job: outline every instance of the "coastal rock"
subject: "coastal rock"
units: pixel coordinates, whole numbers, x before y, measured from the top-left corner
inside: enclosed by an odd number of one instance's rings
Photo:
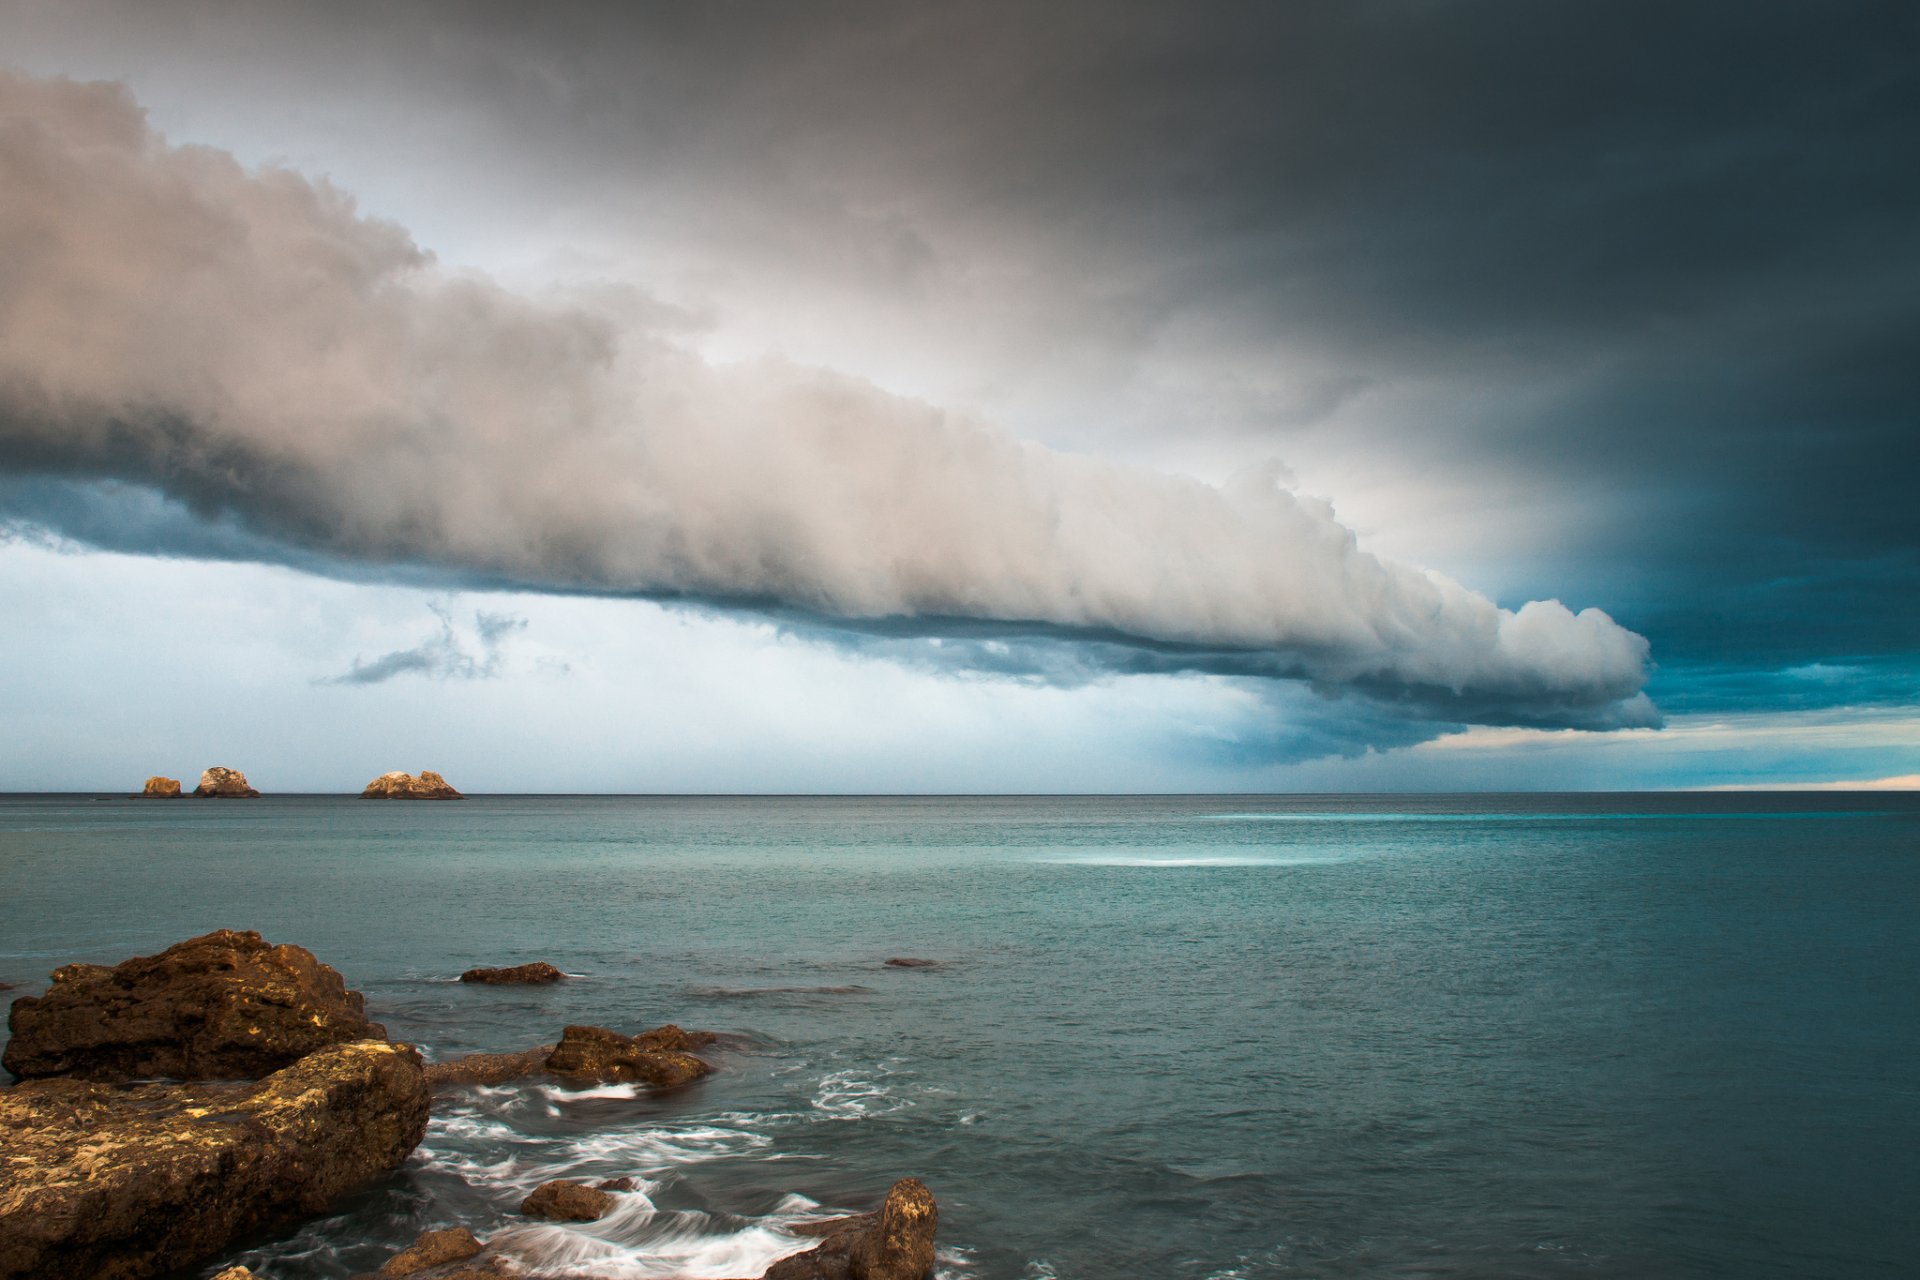
[[[68,1075],[93,1080],[259,1078],[329,1045],[386,1037],[385,1028],[366,1019],[362,995],[347,989],[341,976],[300,946],[267,944],[257,932],[220,930],[176,944],[156,956],[132,958],[115,967],[75,963],[55,970],[45,995],[15,999],[9,1021],[12,1036],[0,1063],[18,1079]]]
[[[181,783],[176,779],[156,775],[146,779],[141,796],[149,798],[179,798],[182,794]]]
[[[714,1042],[712,1033],[686,1031],[670,1024],[633,1038],[599,1027],[571,1025],[564,1028],[562,1040],[544,1061],[544,1070],[565,1077],[596,1082],[637,1082],[661,1089],[681,1085],[709,1074],[712,1068],[690,1051]]]
[[[417,1053],[409,1046],[366,1041],[324,1048],[259,1082],[116,1085],[61,1079],[27,1081],[0,1094],[0,1276],[141,1278],[164,1275],[202,1263],[239,1239],[324,1210],[332,1201],[396,1168],[425,1134],[429,1098]]]
[[[618,1204],[613,1194],[577,1181],[553,1180],[542,1184],[524,1199],[520,1207],[523,1215],[563,1221],[592,1221],[603,1217]]]
[[[799,1233],[823,1236],[822,1243],[813,1249],[780,1260],[765,1272],[761,1280],[923,1280],[933,1272],[938,1214],[936,1202],[927,1187],[916,1178],[904,1178],[894,1184],[878,1212],[810,1224]]]
[[[400,771],[388,772],[370,782],[361,794],[362,798],[447,800],[464,799],[463,795],[450,785],[439,773],[424,769],[417,777]]]
[[[925,968],[938,967],[939,962],[931,959],[912,957],[893,957],[885,961],[885,966],[900,968]]]
[[[233,1266],[225,1269],[214,1275],[210,1280],[258,1280],[254,1273],[246,1266]]]
[[[557,1046],[548,1044],[517,1053],[476,1053],[442,1062],[428,1064],[425,1070],[429,1087],[436,1088],[463,1085],[497,1085],[509,1082],[544,1069],[546,1060]]]
[[[631,1192],[637,1190],[639,1186],[638,1180],[632,1177],[620,1177],[601,1181],[593,1185],[599,1190],[609,1192]]]
[[[460,982],[494,985],[523,984],[528,985],[541,985],[559,982],[568,977],[563,971],[549,963],[542,961],[509,967],[469,969],[460,975]]]
[[[431,1268],[469,1260],[482,1252],[486,1245],[464,1226],[422,1233],[413,1245],[397,1254],[381,1267],[379,1275],[383,1277],[405,1277]]]
[[[240,771],[221,766],[213,766],[204,771],[198,785],[192,795],[203,798],[254,798],[260,795],[248,782]]]

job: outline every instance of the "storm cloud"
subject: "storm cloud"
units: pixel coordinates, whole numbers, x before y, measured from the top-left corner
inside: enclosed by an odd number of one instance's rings
[[[283,168],[249,169],[215,148],[168,145],[120,86],[9,77],[0,85],[0,459],[8,470],[146,488],[291,551],[541,589],[641,595],[763,609],[865,634],[1040,633],[1082,641],[1111,670],[1196,670],[1300,679],[1396,705],[1413,718],[1603,726],[1650,723],[1646,642],[1599,611],[1539,600],[1510,611],[1440,575],[1368,554],[1326,503],[1290,491],[1277,469],[1253,470],[1223,487],[1036,445],[846,375],[778,359],[712,364],[633,316],[535,300],[438,265],[399,225],[360,216],[346,193]]]

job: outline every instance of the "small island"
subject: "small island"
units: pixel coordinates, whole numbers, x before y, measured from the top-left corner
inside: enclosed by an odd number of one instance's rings
[[[183,795],[181,783],[176,779],[157,775],[147,778],[141,793],[142,798],[179,798]]]
[[[256,798],[261,794],[249,784],[244,774],[237,770],[221,766],[212,766],[204,771],[197,786],[192,794],[200,798]]]
[[[438,773],[431,770],[422,770],[418,777],[398,770],[382,774],[367,785],[360,798],[371,799],[454,800],[466,798]]]

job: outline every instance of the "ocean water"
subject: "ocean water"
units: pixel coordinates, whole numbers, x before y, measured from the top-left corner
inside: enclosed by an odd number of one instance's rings
[[[1200,1280],[1282,1277],[1843,1277],[1920,1275],[1920,802],[1900,795],[746,799],[508,797],[422,805],[297,796],[219,803],[68,796],[0,797],[0,978],[35,992],[56,963],[119,960],[221,925],[306,945],[366,993],[373,1013],[432,1057],[527,1048],[580,1021],[633,1032],[668,1021],[731,1033],[711,1080],[666,1096],[535,1082],[449,1094],[420,1149],[400,1173],[292,1234],[250,1242],[230,1256],[280,1280],[369,1271],[422,1229],[463,1222],[560,1272],[613,1277],[746,1277],[806,1243],[781,1228],[803,1218],[870,1207],[897,1176],[921,1175],[939,1197],[944,1278]],[[526,1190],[552,1176],[642,1178],[600,1223],[535,1226],[514,1212]],[[579,976],[553,989],[468,987],[452,980],[466,967],[537,959]],[[938,960],[933,969],[886,968],[899,954]]]

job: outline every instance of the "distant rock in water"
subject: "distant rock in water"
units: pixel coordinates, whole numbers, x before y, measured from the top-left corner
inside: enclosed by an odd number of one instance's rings
[[[199,783],[192,795],[203,798],[255,798],[261,794],[248,783],[245,776],[240,771],[221,766],[213,766],[203,772]]]
[[[825,1237],[820,1245],[809,1251],[781,1259],[765,1272],[761,1280],[926,1280],[934,1267],[938,1209],[930,1190],[916,1177],[896,1181],[878,1212],[806,1225],[800,1233]]]
[[[148,798],[179,798],[182,794],[181,783],[176,779],[156,775],[146,779],[141,796]]]
[[[894,957],[886,960],[885,965],[890,967],[905,968],[925,968],[938,967],[938,962],[931,959],[912,957]]]
[[[714,1042],[711,1032],[687,1032],[672,1023],[634,1037],[629,1037],[601,1027],[571,1025],[564,1028],[562,1039],[543,1064],[545,1070],[555,1075],[596,1082],[635,1082],[658,1088],[675,1087],[710,1074],[712,1068],[690,1051]]]
[[[156,956],[132,958],[115,967],[76,963],[56,969],[45,995],[16,999],[8,1022],[12,1035],[0,1064],[19,1079],[67,1075],[93,1080],[260,1078],[318,1049],[346,1042],[386,1038],[385,1028],[366,1019],[362,995],[347,989],[341,975],[299,946],[267,944],[257,932],[221,930],[179,943]]]
[[[613,1193],[573,1180],[553,1180],[542,1184],[524,1199],[520,1207],[522,1213],[528,1216],[565,1221],[592,1221],[606,1216],[617,1204]]]
[[[398,1167],[425,1134],[430,1099],[414,1049],[381,1041],[329,1046],[256,1083],[106,1085],[70,1079],[34,1080],[0,1091],[0,1132],[7,1134],[0,1186],[0,1275],[11,1277],[107,1277],[129,1280],[176,1274],[207,1262],[236,1242],[325,1210],[332,1202]]]
[[[543,961],[502,968],[473,968],[462,973],[459,980],[463,983],[495,985],[543,985],[559,982],[568,977],[563,971]]]
[[[417,777],[401,771],[388,772],[370,782],[361,794],[362,798],[431,800],[449,800],[464,799],[463,795],[445,781],[443,776],[433,770],[423,770]]]

